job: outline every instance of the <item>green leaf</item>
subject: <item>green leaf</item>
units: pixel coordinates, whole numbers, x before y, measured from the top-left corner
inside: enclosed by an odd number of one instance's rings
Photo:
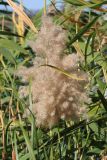
[[[107,101],[103,95],[100,90],[97,90],[97,92],[102,103],[106,111],[107,111]]]
[[[13,52],[16,51],[19,53],[20,52],[26,54],[27,54],[27,51],[24,49],[19,45],[17,45],[19,44],[14,42],[14,41],[7,39],[0,39],[0,48],[3,47],[1,48],[5,48]],[[13,56],[14,58],[14,55],[12,52]]]
[[[18,37],[22,37],[22,36],[12,33],[12,32],[0,31],[0,35],[13,36]]]
[[[95,123],[92,123],[90,124],[89,125],[89,126],[94,133],[94,134],[99,135],[98,130],[99,132],[98,127],[99,126]]]
[[[6,48],[4,48],[0,46],[0,54],[2,54],[6,59],[12,63],[16,64],[14,63],[16,63],[14,58],[11,52]],[[0,43],[0,45],[1,45],[1,44]]]
[[[21,123],[20,122],[20,127],[23,133],[24,139],[25,137],[26,144],[29,151],[30,157],[32,160],[36,160],[36,158],[34,152],[32,148],[31,143],[29,139],[28,134],[25,130]]]
[[[89,156],[90,155],[100,154],[101,153],[101,149],[97,148],[95,148],[88,152]]]
[[[64,0],[64,1],[73,5],[80,6],[83,4],[77,0],[78,1],[70,0]]]
[[[81,35],[82,37],[84,33],[89,30],[94,23],[98,20],[99,16],[98,16],[94,18],[91,22],[86,25],[84,25],[86,26],[82,28],[75,36],[70,42],[70,44],[74,43],[75,41],[81,38]]]

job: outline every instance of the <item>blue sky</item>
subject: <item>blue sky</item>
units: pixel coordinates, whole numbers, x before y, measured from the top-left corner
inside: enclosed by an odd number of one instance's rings
[[[29,9],[39,9],[43,7],[44,1],[45,0],[23,0],[24,6]],[[49,1],[51,0],[47,0],[47,4],[49,4]]]

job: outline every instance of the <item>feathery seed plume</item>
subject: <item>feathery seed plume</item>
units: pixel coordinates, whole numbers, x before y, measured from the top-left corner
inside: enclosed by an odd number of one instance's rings
[[[83,102],[87,102],[88,100],[86,93],[85,88],[84,88],[87,83],[87,74],[82,71],[78,71],[78,65],[79,57],[75,54],[65,55],[64,52],[66,45],[67,36],[66,31],[64,31],[61,27],[54,24],[51,17],[47,16],[43,16],[42,19],[42,25],[39,33],[38,33],[36,41],[31,42],[29,43],[33,50],[36,52],[37,56],[34,60],[33,62],[33,66],[29,68],[24,67],[19,70],[18,75],[22,76],[24,81],[28,81],[29,77],[32,77],[32,86],[31,86],[33,101],[33,105],[32,112],[35,114],[37,126],[42,127],[48,127],[50,128],[57,123],[60,119],[67,120],[71,120],[69,119],[76,120],[78,119],[82,116],[86,116],[86,108]],[[82,77],[85,79],[82,81],[80,81],[72,79],[64,75],[56,70],[52,68],[47,66],[43,66],[39,67],[39,66],[44,64],[46,59],[48,64],[51,65],[61,68],[73,74],[77,75],[77,77]],[[28,93],[26,87],[21,88],[20,90],[19,88],[19,92],[21,92],[21,95],[27,95]]]

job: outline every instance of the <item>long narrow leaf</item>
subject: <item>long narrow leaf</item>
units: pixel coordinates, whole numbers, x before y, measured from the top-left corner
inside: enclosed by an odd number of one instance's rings
[[[36,160],[36,158],[34,154],[34,152],[31,145],[29,138],[27,133],[21,124],[20,123],[20,127],[23,133],[23,135],[25,139],[27,147],[29,151],[30,157],[32,160]]]
[[[80,39],[81,36],[90,29],[91,26],[96,22],[99,17],[98,15],[97,17],[96,17],[89,23],[77,33],[75,37],[70,41],[70,44],[74,43],[76,40]]]
[[[86,79],[78,77],[74,74],[68,73],[68,72],[64,70],[54,66],[50,65],[42,65],[39,67],[43,66],[47,66],[52,68],[58,71],[66,76],[75,80],[77,80],[82,81]]]

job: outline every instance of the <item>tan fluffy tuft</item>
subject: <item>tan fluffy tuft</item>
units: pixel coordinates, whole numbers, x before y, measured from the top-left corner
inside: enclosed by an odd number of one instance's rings
[[[43,16],[41,29],[39,33],[35,42],[30,42],[30,44],[33,50],[37,53],[37,57],[34,60],[34,64],[32,67],[28,68],[21,68],[18,73],[18,75],[21,75],[26,82],[31,76],[32,78],[32,85],[31,87],[33,99],[33,107],[32,112],[35,114],[36,118],[36,122],[37,126],[48,127],[50,128],[57,123],[61,119],[68,120],[73,119],[71,120],[76,120],[80,118],[82,116],[86,116],[86,111],[85,107],[84,102],[87,102],[87,97],[86,92],[84,88],[87,83],[87,74],[82,71],[78,71],[78,65],[79,57],[75,54],[68,55],[64,55],[64,51],[66,47],[66,41],[67,37],[66,33],[61,27],[54,24],[51,18],[47,16]],[[75,80],[68,77],[54,69],[47,66],[45,66],[37,67],[45,63],[46,59],[48,64],[56,66],[77,75],[78,76],[83,78],[85,80],[81,81]],[[21,95],[25,95],[27,94],[22,92],[27,91],[25,88],[25,90],[21,88]]]

